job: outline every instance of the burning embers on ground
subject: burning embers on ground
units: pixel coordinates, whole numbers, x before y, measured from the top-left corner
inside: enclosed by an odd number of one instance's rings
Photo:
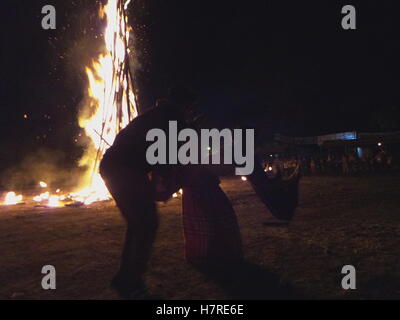
[[[41,207],[54,208],[66,206],[75,207],[79,207],[85,205],[89,205],[95,202],[112,200],[112,198],[107,191],[105,192],[103,197],[99,199],[99,195],[98,191],[93,191],[90,187],[77,193],[65,193],[60,189],[56,189],[49,187],[47,183],[40,181],[38,187],[43,191],[36,195],[25,197],[22,195],[18,195],[13,191],[7,192],[4,197],[3,205],[32,205],[35,207]],[[172,195],[173,198],[179,198],[183,193],[182,189]]]
[[[79,192],[73,193],[66,193],[59,189],[50,188],[47,183],[40,181],[38,185],[42,192],[36,195],[26,196],[18,195],[13,191],[7,192],[4,197],[3,205],[21,205],[23,204],[32,205],[36,207],[51,207],[74,206],[88,205],[94,202],[101,201],[111,200],[111,196],[106,191],[101,197],[98,191],[90,188],[84,189]]]

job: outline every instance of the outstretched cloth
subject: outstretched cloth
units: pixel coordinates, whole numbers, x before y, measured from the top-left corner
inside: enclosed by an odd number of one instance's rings
[[[281,220],[289,221],[293,219],[298,203],[298,188],[300,176],[299,173],[299,168],[298,166],[288,179],[283,179],[281,173],[277,176],[273,178],[268,177],[262,168],[259,161],[255,158],[254,166],[254,170],[252,174],[248,176],[248,178],[254,190],[260,199],[269,210],[274,217]]]

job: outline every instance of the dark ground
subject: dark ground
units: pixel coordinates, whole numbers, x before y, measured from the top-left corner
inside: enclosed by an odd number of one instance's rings
[[[160,205],[161,224],[147,278],[151,291],[167,299],[215,299],[248,298],[264,299],[275,298],[336,299],[400,299],[400,176],[389,176],[369,177],[306,177],[302,179],[300,203],[296,218],[288,227],[267,226],[262,223],[272,220],[247,183],[236,178],[223,180],[222,186],[232,201],[238,215],[248,264],[234,273],[233,278],[221,282],[208,278],[188,265],[183,259],[183,241],[179,199],[174,199],[166,205]],[[115,294],[109,288],[109,282],[117,266],[124,229],[123,222],[112,203],[90,205],[84,208],[34,209],[25,205],[0,208],[0,299],[116,299]],[[54,292],[41,289],[41,267],[47,264],[55,265],[57,272],[57,288]],[[357,271],[357,290],[345,291],[341,288],[341,267],[347,264],[354,265]]]

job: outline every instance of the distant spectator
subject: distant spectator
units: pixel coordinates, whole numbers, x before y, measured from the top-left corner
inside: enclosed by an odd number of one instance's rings
[[[312,175],[315,175],[316,173],[316,164],[314,159],[312,158],[310,162],[310,171]]]
[[[347,156],[345,155],[343,155],[342,158],[342,171],[343,175],[348,175],[350,171],[349,164],[349,160]]]

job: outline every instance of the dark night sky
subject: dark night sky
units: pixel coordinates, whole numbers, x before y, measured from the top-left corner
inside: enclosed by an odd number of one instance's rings
[[[400,85],[399,5],[394,1],[381,0],[353,2],[341,1],[289,1],[275,0],[251,1],[135,0],[129,12],[135,31],[139,65],[135,78],[140,90],[140,105],[144,108],[166,92],[168,87],[175,83],[187,83],[199,93],[201,106],[214,118],[215,123],[221,126],[255,122],[273,132],[295,135],[308,135],[329,133],[347,130],[388,130],[399,129]],[[93,0],[24,0],[1,0],[1,85],[0,162],[2,166],[40,148],[68,151],[65,158],[72,160],[79,156],[74,140],[79,132],[76,123],[77,107],[85,87],[84,65],[98,53],[100,42],[98,36],[103,28],[97,17],[97,1]],[[341,27],[341,7],[346,4],[354,4],[357,10],[357,31],[344,31]],[[46,4],[53,4],[57,10],[57,31],[41,30],[41,7]],[[25,113],[29,115],[28,119],[22,118]]]

